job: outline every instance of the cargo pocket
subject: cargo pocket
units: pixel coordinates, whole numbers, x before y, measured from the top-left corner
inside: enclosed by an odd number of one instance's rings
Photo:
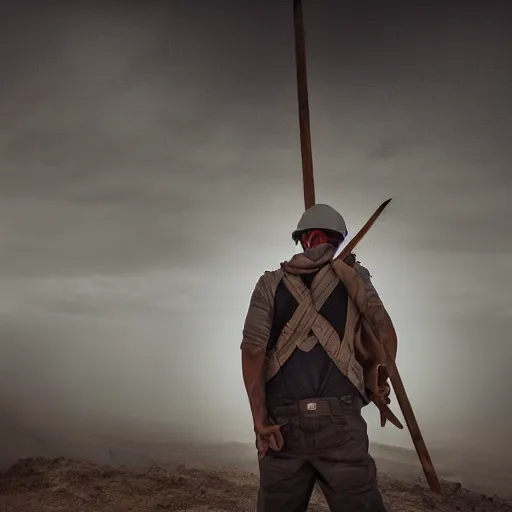
[[[308,434],[315,433],[321,430],[326,424],[326,416],[310,415],[301,414],[299,418],[299,423],[301,431]]]
[[[369,439],[367,433],[367,426],[366,422],[360,413],[355,413],[347,420],[346,431],[347,435],[351,442],[349,449],[354,459],[365,459],[368,457],[369,443]]]
[[[347,442],[346,418],[339,416],[329,416],[325,417],[326,422],[323,424],[322,428],[313,435],[314,445],[316,450],[328,450],[342,446]]]

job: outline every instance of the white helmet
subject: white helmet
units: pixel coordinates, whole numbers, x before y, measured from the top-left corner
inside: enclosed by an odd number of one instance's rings
[[[316,229],[338,234],[345,238],[348,234],[345,221],[341,215],[335,209],[328,205],[324,204],[316,204],[304,212],[299,221],[296,229],[292,234],[292,238],[296,243],[304,232]]]

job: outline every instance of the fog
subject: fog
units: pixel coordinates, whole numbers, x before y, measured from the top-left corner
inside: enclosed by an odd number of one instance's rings
[[[264,2],[177,0],[93,5],[20,2],[3,10],[0,26],[0,405],[3,424],[18,429],[81,428],[92,432],[108,423],[143,432],[156,424],[171,433],[177,425],[199,437],[252,442],[252,424],[241,376],[239,343],[249,298],[258,276],[296,253],[290,236],[303,209],[301,167],[297,115],[291,1]],[[509,383],[512,320],[511,149],[512,48],[505,2],[465,9],[360,4],[320,0],[305,3],[310,101],[317,199],[338,208],[355,232],[385,198],[395,198],[357,250],[393,318],[399,337],[398,365],[428,445],[475,451],[508,461],[511,454],[506,434],[512,431],[512,393]],[[381,426],[371,405],[365,413],[374,442],[412,447],[408,432]]]

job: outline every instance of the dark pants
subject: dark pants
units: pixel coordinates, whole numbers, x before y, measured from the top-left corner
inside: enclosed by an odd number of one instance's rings
[[[270,451],[260,462],[260,486],[258,498],[258,512],[303,512],[307,510],[314,486],[318,483],[332,512],[387,512],[376,484],[376,471],[375,462],[368,452],[367,424],[361,415],[362,401],[357,397],[347,396],[333,399],[309,399],[291,405],[275,407],[269,406],[270,414],[279,424],[283,424],[282,431],[285,442],[283,449],[278,452]]]

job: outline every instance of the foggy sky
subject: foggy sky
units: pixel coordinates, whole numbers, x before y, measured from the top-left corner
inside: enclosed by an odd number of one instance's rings
[[[0,16],[0,402],[4,414],[34,425],[87,417],[100,420],[102,416],[195,424],[226,439],[252,440],[252,426],[241,376],[239,343],[249,297],[260,274],[295,254],[291,234],[303,209],[291,1],[266,2],[176,0],[95,5],[20,2]],[[509,363],[512,357],[512,276],[511,195],[512,71],[510,21],[504,1],[461,8],[304,0],[311,116],[317,199],[338,208],[355,232],[385,198],[395,198],[357,251],[391,313],[399,336],[398,365],[428,444],[472,445],[493,456],[503,454],[503,436],[512,429]],[[371,405],[366,412],[371,439],[410,447],[407,431],[381,430]]]

